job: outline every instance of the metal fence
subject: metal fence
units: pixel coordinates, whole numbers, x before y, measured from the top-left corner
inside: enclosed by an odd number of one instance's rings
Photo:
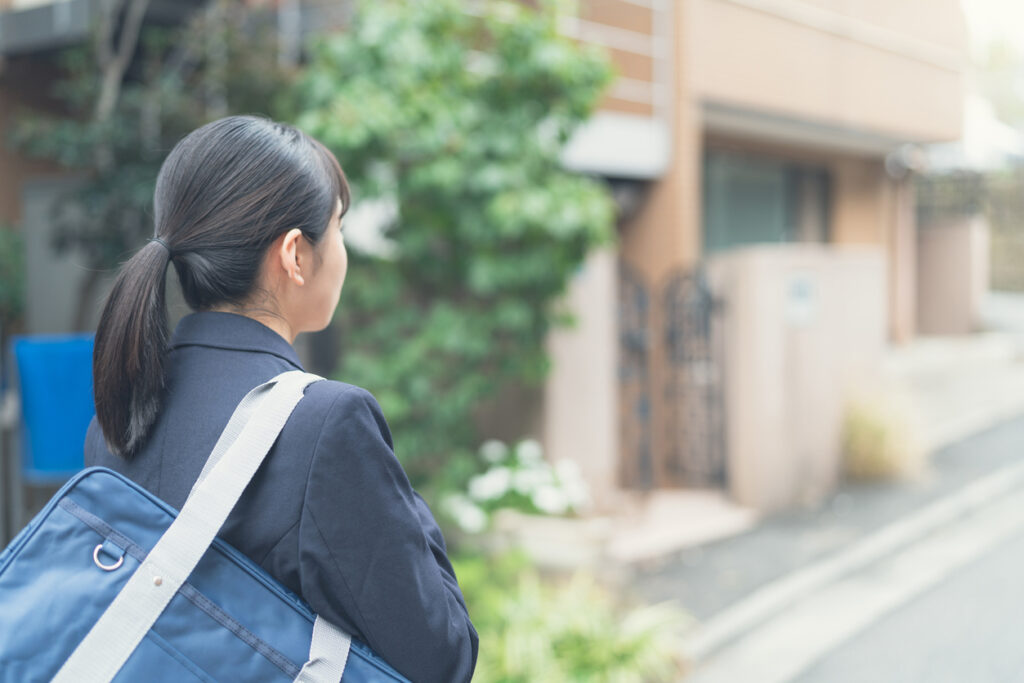
[[[654,488],[724,486],[726,477],[724,381],[720,308],[700,267],[674,272],[652,292],[639,273],[625,263],[620,263],[619,294],[620,350],[620,405],[622,456],[621,481],[624,487],[644,490]],[[655,392],[659,392],[661,401],[655,401]]]

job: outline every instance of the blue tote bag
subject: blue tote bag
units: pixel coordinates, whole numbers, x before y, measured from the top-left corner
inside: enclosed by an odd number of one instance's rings
[[[366,646],[315,615],[305,603],[250,560],[215,536],[310,383],[322,378],[291,370],[252,390],[239,404],[180,513],[126,478],[106,468],[87,468],[69,481],[0,555],[0,683],[142,681],[157,683],[207,682],[358,683],[407,681]]]

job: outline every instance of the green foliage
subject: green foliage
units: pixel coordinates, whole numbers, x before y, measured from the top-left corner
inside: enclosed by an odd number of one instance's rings
[[[150,27],[143,29],[138,53],[124,81],[113,112],[108,116],[91,116],[100,94],[102,77],[95,53],[95,41],[63,51],[57,58],[62,74],[51,93],[63,114],[23,112],[11,136],[16,147],[33,157],[49,160],[65,168],[82,174],[83,183],[55,203],[56,249],[78,249],[93,271],[113,269],[152,232],[151,203],[157,173],[167,151],[186,133],[214,118],[234,112],[274,114],[273,103],[293,75],[277,66],[274,37],[260,26],[258,13],[224,0],[218,0],[183,26],[173,29]]]
[[[8,328],[23,316],[25,302],[25,284],[24,251],[22,235],[12,227],[0,225],[0,326],[4,334],[10,332]]]
[[[299,125],[334,150],[353,184],[357,200],[378,197],[394,202],[395,218],[382,231],[389,247],[386,254],[353,253],[339,314],[346,343],[340,378],[372,389],[393,427],[398,452],[417,486],[445,467],[447,477],[462,482],[474,471],[472,449],[478,441],[473,425],[472,412],[509,379],[538,383],[549,368],[542,341],[557,319],[552,306],[589,250],[612,239],[613,205],[599,182],[563,170],[558,156],[572,132],[591,112],[611,75],[606,58],[558,34],[555,5],[543,2],[539,9],[502,2],[481,3],[482,15],[467,14],[465,4],[456,0],[429,2],[390,0],[361,3],[350,28],[317,43],[291,106]]]
[[[567,582],[541,579],[522,555],[512,554],[496,558],[471,556],[454,559],[454,565],[472,620],[480,635],[480,653],[474,681],[481,683],[579,683],[666,681],[679,679],[682,674],[679,658],[682,632],[689,623],[685,613],[667,604],[629,608],[615,604],[607,590],[586,574],[578,574]]]

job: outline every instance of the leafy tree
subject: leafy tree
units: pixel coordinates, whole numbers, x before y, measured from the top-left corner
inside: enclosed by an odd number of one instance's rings
[[[506,1],[469,5],[458,0],[361,2],[348,30],[316,42],[291,104],[298,124],[335,151],[354,186],[356,201],[381,197],[393,203],[394,214],[381,231],[388,247],[371,254],[354,250],[338,316],[346,343],[338,378],[371,388],[392,424],[397,451],[416,485],[424,485],[440,471],[462,480],[474,466],[470,451],[478,441],[471,418],[478,405],[509,380],[540,382],[548,368],[543,342],[552,325],[567,322],[554,306],[589,250],[612,239],[613,205],[602,183],[564,170],[558,156],[572,133],[591,113],[611,76],[606,57],[559,34],[556,18],[564,8],[547,1],[534,9]]]
[[[57,251],[76,249],[83,255],[89,273],[80,291],[75,327],[82,330],[96,302],[96,287],[103,272],[116,268],[153,230],[150,208],[156,176],[167,151],[188,132],[210,120],[235,112],[275,114],[274,101],[294,76],[294,70],[279,64],[270,22],[258,12],[225,0],[216,0],[175,28],[141,25],[147,0],[106,0],[100,4],[92,42],[67,49],[57,58],[62,74],[51,91],[59,113],[27,111],[20,117],[13,136],[15,145],[31,156],[47,159],[83,176],[84,181],[54,204]]]

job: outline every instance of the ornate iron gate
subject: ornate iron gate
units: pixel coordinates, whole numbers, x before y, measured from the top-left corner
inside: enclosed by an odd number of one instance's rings
[[[701,267],[672,274],[652,298],[640,274],[624,263],[620,263],[619,287],[621,427],[623,453],[621,475],[623,486],[642,489],[685,486],[721,486],[725,484],[725,418],[719,310]],[[661,392],[661,409],[655,412],[652,399],[654,391]],[[653,369],[654,353],[658,352],[658,369]],[[659,308],[652,310],[652,300]]]
[[[665,396],[668,409],[667,472],[674,481],[696,486],[725,485],[725,418],[721,356],[721,326],[716,315],[719,307],[710,289],[705,272],[699,268],[679,272],[670,277],[663,291],[663,316],[669,369],[665,385]]]
[[[626,487],[649,489],[654,486],[654,466],[651,439],[653,431],[651,408],[651,390],[649,365],[650,345],[649,321],[650,300],[640,275],[620,260],[619,295],[620,356],[619,380],[620,384],[620,431],[622,440],[621,479]]]

